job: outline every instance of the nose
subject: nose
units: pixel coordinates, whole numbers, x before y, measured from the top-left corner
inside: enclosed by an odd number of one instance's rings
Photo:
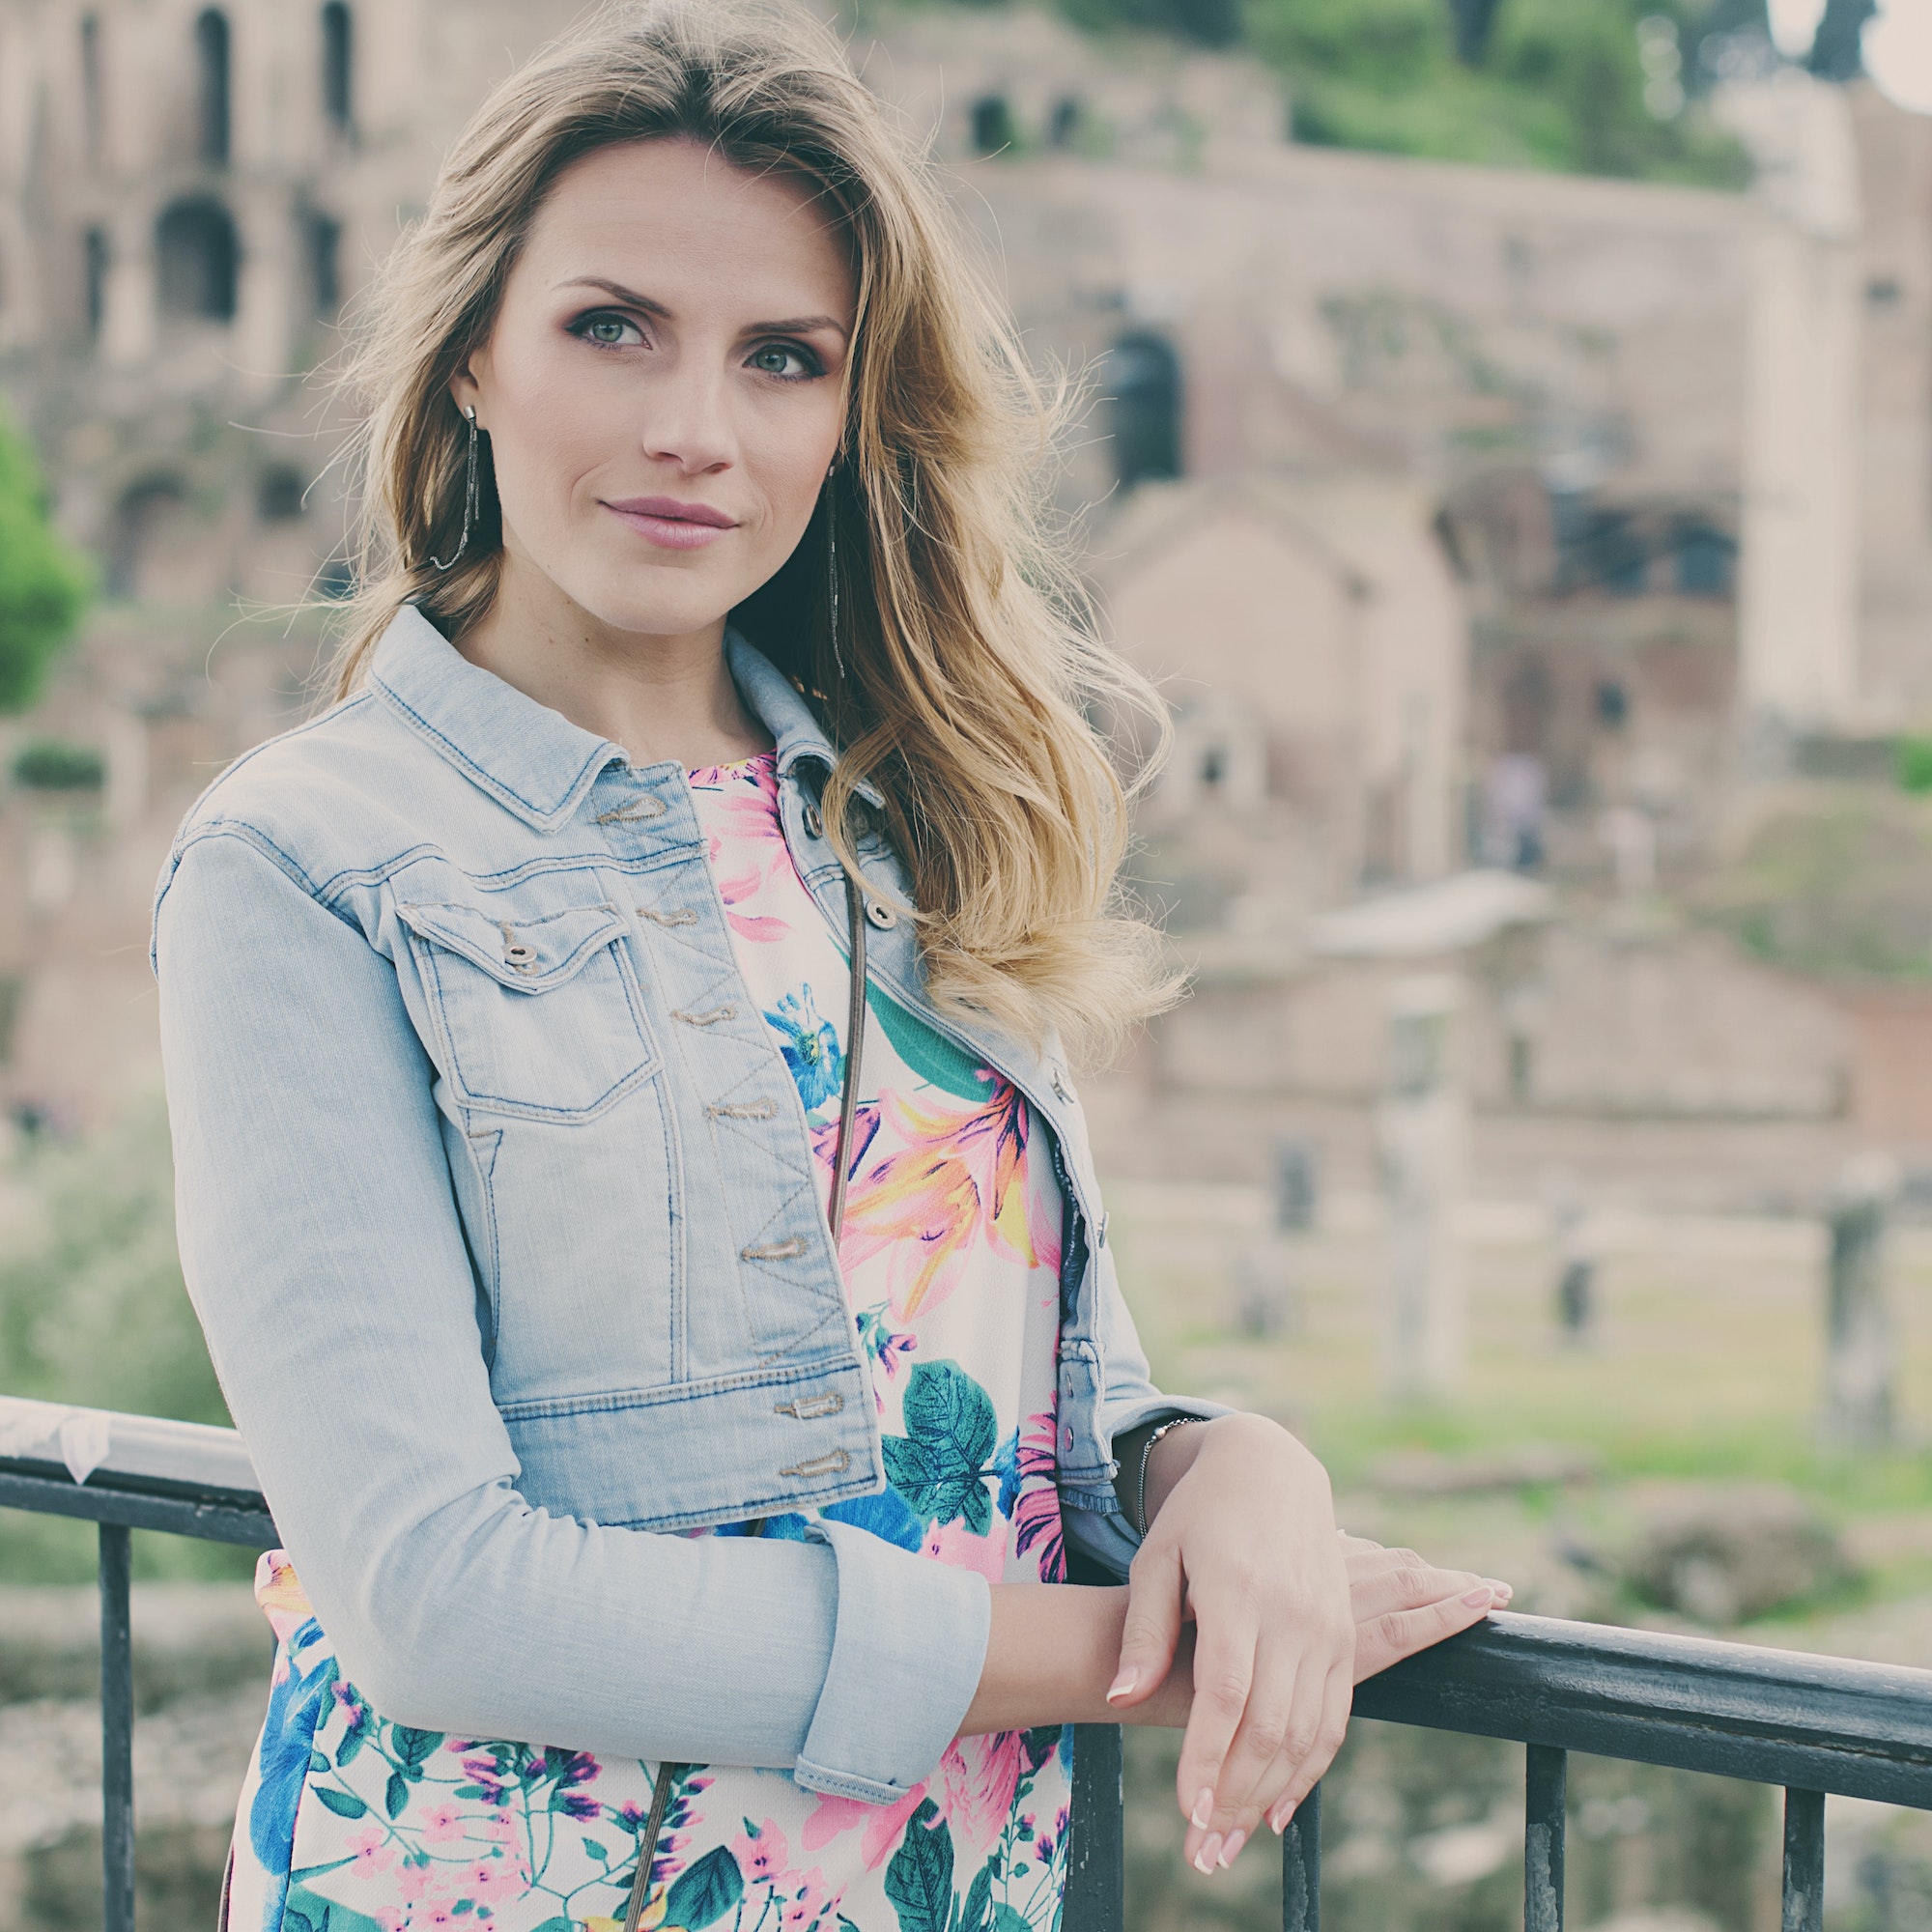
[[[729,419],[727,397],[722,371],[699,364],[699,357],[685,356],[651,389],[647,418],[640,433],[644,453],[654,461],[675,464],[684,475],[714,474],[732,467],[736,441]]]

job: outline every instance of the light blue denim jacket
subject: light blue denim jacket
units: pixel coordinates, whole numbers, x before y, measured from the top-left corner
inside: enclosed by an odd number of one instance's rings
[[[469,663],[412,608],[381,639],[365,690],[231,766],[190,811],[162,872],[154,929],[185,1269],[226,1395],[304,1585],[353,1681],[397,1721],[640,1757],[786,1768],[810,1789],[887,1803],[926,1777],[958,1726],[981,1673],[989,1610],[985,1582],[833,1520],[802,1542],[679,1536],[692,1527],[835,1504],[884,1487],[878,1419],[816,1189],[801,1101],[741,975],[683,770],[645,766]],[[911,923],[889,911],[908,883],[883,840],[859,846],[876,906],[868,971],[898,1000],[1018,1085],[1050,1133],[1066,1205],[1058,1402],[1060,1487],[1069,1542],[1122,1575],[1135,1542],[1114,1495],[1112,1439],[1158,1413],[1214,1411],[1156,1392],[1118,1289],[1079,1102],[1062,1056],[960,1025],[924,1000]],[[806,884],[843,941],[844,879],[813,808],[834,753],[790,682],[733,633],[730,671],[777,744],[783,832]]]

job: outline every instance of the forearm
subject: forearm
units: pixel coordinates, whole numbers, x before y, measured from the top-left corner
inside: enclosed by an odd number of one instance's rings
[[[993,1586],[991,1630],[980,1683],[961,1727],[961,1736],[1060,1723],[1115,1722],[1184,1725],[1191,1701],[1191,1641],[1184,1641],[1173,1671],[1154,1696],[1127,1710],[1109,1705],[1106,1692],[1118,1674],[1128,1594],[1126,1588],[1007,1583]]]
[[[1328,1479],[1322,1464],[1299,1440],[1265,1418],[1235,1412],[1205,1422],[1192,1422],[1165,1431],[1149,1455],[1146,1444],[1158,1424],[1146,1425],[1115,1440],[1115,1455],[1122,1468],[1115,1489],[1122,1508],[1134,1519],[1144,1510],[1144,1521],[1151,1528],[1172,1492],[1209,1440],[1209,1432],[1217,1432],[1221,1440],[1237,1439],[1244,1434],[1266,1435],[1271,1450],[1286,1436],[1293,1447],[1290,1480],[1313,1508],[1328,1507],[1330,1495]],[[1145,1459],[1145,1492],[1142,1488],[1142,1466]]]

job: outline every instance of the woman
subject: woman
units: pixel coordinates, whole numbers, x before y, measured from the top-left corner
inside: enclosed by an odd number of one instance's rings
[[[226,1913],[232,1926],[930,1928],[1052,1925],[1064,1889],[1071,1721],[1179,1723],[1187,1855],[1205,1871],[1229,1862],[1264,1815],[1278,1832],[1339,1744],[1352,1678],[1481,1618],[1501,1587],[1339,1539],[1320,1464],[1275,1425],[1155,1391],[1120,1297],[1068,1061],[1095,1055],[1166,998],[1146,931],[1109,911],[1123,798],[1080,707],[1147,695],[1084,642],[1028,485],[1041,420],[1009,332],[967,277],[933,195],[823,31],[796,11],[683,2],[608,15],[508,80],[480,111],[374,297],[361,359],[369,546],[335,707],[234,765],[189,813],[162,877],[156,934],[187,1279],[288,1548],[264,1558],[259,1593],[279,1638],[270,1710],[239,1815]]]

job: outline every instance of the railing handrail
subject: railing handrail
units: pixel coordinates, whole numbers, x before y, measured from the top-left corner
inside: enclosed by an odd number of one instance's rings
[[[259,1481],[241,1435],[232,1428],[0,1395],[0,1460],[57,1463],[67,1467],[76,1482],[85,1482],[97,1469],[112,1476],[146,1477],[189,1488],[211,1488],[259,1496]]]
[[[1824,1793],[1932,1809],[1932,1672],[1669,1634],[1502,1613],[1357,1687],[1357,1716],[1524,1743],[1526,1747],[1525,1926],[1532,1932],[1562,1932],[1566,1753],[1575,1750],[1786,1786],[1783,1923],[1799,1932],[1822,1932]],[[264,1548],[275,1530],[241,1437],[235,1430],[0,1397],[0,1505],[92,1519],[101,1524],[104,1921],[109,1932],[131,1932],[133,1917],[132,1693],[128,1536],[135,1526]],[[1071,1932],[1118,1932],[1123,1921],[1119,1731],[1086,1726],[1076,1751],[1066,1920]],[[1299,1809],[1283,1839],[1285,1932],[1316,1932],[1320,1906],[1320,1787]]]
[[[1394,1667],[1356,1689],[1355,1715],[1932,1809],[1932,1671],[1680,1634],[1497,1612],[1484,1624]],[[151,1416],[0,1397],[0,1474],[63,1491],[56,1465],[72,1466],[61,1444],[82,1435],[101,1451],[81,1482],[86,1489],[140,1496],[219,1491],[225,1502],[268,1516],[251,1461],[239,1431]]]
[[[1496,1612],[1485,1623],[1358,1686],[1353,1706],[1357,1716],[1932,1809],[1932,1671],[1664,1633]]]

